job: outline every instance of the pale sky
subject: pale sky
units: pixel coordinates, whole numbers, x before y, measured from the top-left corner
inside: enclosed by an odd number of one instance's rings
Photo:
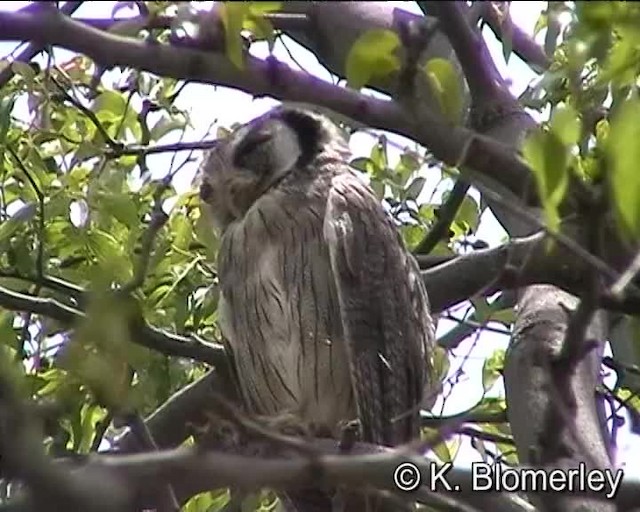
[[[190,111],[194,128],[186,133],[184,140],[198,140],[216,118],[222,127],[250,120],[278,103],[274,100],[267,98],[253,100],[249,95],[238,91],[201,84],[189,84],[179,97],[177,106]],[[455,350],[451,359],[451,375],[463,366],[463,372],[444,404],[439,400],[434,409],[435,413],[455,414],[471,407],[482,397],[481,377],[483,361],[497,349],[506,349],[509,337],[492,332],[484,332],[466,340]],[[512,93],[519,96],[536,76],[514,53],[510,56],[509,64],[505,63],[501,45],[488,28],[484,31],[493,57],[502,75],[510,81]],[[640,440],[625,429],[618,432],[619,463],[630,473],[640,477],[640,461],[631,454],[640,448]],[[530,34],[546,2],[534,1],[512,1],[511,14],[516,25]],[[494,247],[504,240],[505,233],[489,212],[482,217],[477,235]],[[325,78],[330,76],[310,52],[290,41],[288,45],[299,64],[312,74]],[[84,3],[75,15],[81,17],[110,17],[114,2],[89,2]],[[370,134],[359,133],[352,136],[351,147],[355,156],[368,156],[374,139]],[[478,452],[471,448],[468,438],[462,435],[462,445],[455,463],[464,465],[482,460]],[[176,178],[176,188],[180,193],[189,189],[197,165],[192,164],[184,168]],[[438,176],[426,174],[427,182],[423,191],[423,197],[434,196],[437,200],[444,190]],[[148,163],[153,172],[164,176],[169,165],[170,155],[149,155]],[[279,41],[274,52],[277,58],[293,67],[297,67]],[[416,13],[420,12],[414,2],[388,2],[396,7]],[[29,2],[0,2],[0,10],[12,10],[22,7]],[[389,140],[400,148],[409,144],[408,140],[393,134],[388,134]],[[438,328],[439,336],[448,331],[456,323],[441,319]],[[503,381],[499,380],[489,393],[490,396],[504,396]],[[0,57],[7,55],[15,48],[15,44],[0,43]],[[399,156],[399,151],[390,145],[388,151],[392,167]],[[267,52],[266,43],[251,49],[256,56],[265,56]],[[73,55],[59,49],[56,53],[57,62],[63,62]],[[161,143],[177,142],[177,137],[169,134]],[[119,17],[130,15],[132,11],[123,9],[117,13]],[[462,318],[465,308],[457,308],[456,316]],[[605,380],[610,386],[616,381],[612,375]],[[543,42],[544,30],[536,39]],[[115,81],[118,75],[112,72],[110,76]],[[500,329],[502,324],[489,324]],[[201,2],[203,8],[211,2]],[[19,109],[26,114],[24,107]]]

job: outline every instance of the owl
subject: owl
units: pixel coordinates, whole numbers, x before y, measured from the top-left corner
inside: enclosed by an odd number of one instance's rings
[[[368,185],[349,167],[350,151],[338,127],[324,116],[307,110],[280,106],[234,130],[206,155],[200,169],[200,196],[203,212],[220,236],[218,271],[220,293],[218,320],[221,333],[233,355],[243,402],[249,412],[258,416],[295,418],[317,437],[339,437],[344,423],[357,419],[362,441],[393,447],[419,437],[420,408],[433,386],[434,331],[427,294],[416,262],[404,245],[395,224]]]

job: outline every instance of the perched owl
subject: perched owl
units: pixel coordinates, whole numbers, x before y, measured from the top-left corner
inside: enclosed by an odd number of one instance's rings
[[[220,330],[233,353],[244,403],[253,414],[273,417],[292,415],[318,436],[338,437],[343,423],[359,418],[362,441],[391,446],[406,442],[419,435],[419,408],[432,386],[434,335],[427,294],[416,263],[404,246],[395,225],[369,187],[349,167],[350,151],[338,128],[324,116],[300,109],[279,107],[237,129],[210,151],[202,163],[200,193],[204,214],[214,222],[221,236],[218,269],[221,291],[218,314]]]

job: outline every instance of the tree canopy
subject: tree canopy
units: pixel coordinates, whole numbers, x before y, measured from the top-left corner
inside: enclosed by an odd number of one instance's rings
[[[511,22],[508,2],[416,2],[420,15],[383,2],[217,2],[204,7],[196,2],[114,2],[111,17],[81,17],[95,2],[34,2],[19,11],[0,11],[0,40],[25,43],[0,63],[0,507],[24,510],[270,510],[281,506],[275,491],[315,481],[394,492],[393,470],[404,461],[423,469],[423,483],[414,493],[395,495],[440,510],[627,510],[640,500],[640,481],[625,477],[614,501],[597,492],[511,494],[474,492],[469,468],[455,464],[460,435],[469,437],[482,459],[500,466],[617,469],[616,434],[628,416],[632,433],[639,429],[640,252],[640,122],[640,6],[630,2],[548,2],[530,35]],[[348,137],[372,132],[371,148],[351,162],[387,207],[420,265],[434,313],[444,320],[463,304],[468,314],[438,339],[443,396],[457,385],[461,369],[450,366],[449,352],[471,335],[492,329],[511,336],[507,351],[497,351],[483,361],[483,398],[467,412],[452,416],[425,410],[422,442],[412,450],[391,450],[355,442],[344,455],[334,441],[285,438],[237,412],[238,397],[217,325],[217,238],[200,216],[198,192],[181,173],[194,171],[202,152],[234,126],[211,120],[199,127],[182,99],[196,86],[208,112],[228,89],[321,110],[339,123]],[[520,58],[540,77],[519,97],[514,97],[487,49],[488,30],[500,40],[505,59]],[[276,42],[310,51],[326,71],[321,78],[274,56]],[[490,246],[477,235],[481,214],[489,210],[508,234],[503,244]],[[454,462],[447,480],[461,491],[429,490],[429,464]],[[443,199],[425,193],[426,176],[437,176]],[[485,394],[503,377],[505,397]],[[603,369],[616,375],[613,387],[602,382]],[[243,440],[229,444],[223,434],[231,429]],[[394,134],[411,142],[398,148]],[[602,357],[607,341],[613,356]],[[255,457],[267,448],[271,457]]]

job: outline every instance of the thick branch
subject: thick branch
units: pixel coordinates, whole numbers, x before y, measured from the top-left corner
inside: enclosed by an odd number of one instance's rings
[[[277,488],[293,488],[320,481],[328,484],[358,487],[367,486],[395,491],[392,476],[395,469],[401,462],[411,462],[421,469],[423,485],[410,497],[428,503],[432,501],[428,490],[431,461],[421,456],[412,456],[400,451],[384,450],[378,453],[358,454],[358,449],[354,448],[355,453],[344,456],[330,455],[339,449],[335,441],[315,440],[314,447],[326,454],[311,459],[290,454],[288,458],[259,459],[219,452],[204,453],[183,448],[143,454],[93,457],[82,468],[98,467],[111,469],[117,476],[136,486],[165,484],[175,479],[189,482],[193,493],[228,486],[255,489],[262,487]],[[454,467],[446,474],[450,485],[460,485],[460,492],[451,493],[452,498],[466,500],[479,509],[490,510],[497,506],[499,510],[531,510],[523,502],[512,496],[489,491],[478,493],[471,485],[471,471]],[[640,482],[627,479],[617,498],[623,509],[635,505],[640,494]],[[589,495],[595,499],[606,500],[603,494],[576,491],[573,496]],[[438,485],[437,492],[446,494],[450,492]]]
[[[11,62],[19,62],[26,63],[30,61],[45,48],[41,45],[36,43],[31,43],[21,51],[21,53]],[[11,66],[9,65],[0,71],[0,88],[1,90],[8,81],[14,76],[14,72]],[[69,1],[62,6],[60,10],[63,14],[70,15],[74,13],[82,4],[82,1]]]
[[[527,180],[523,183],[523,176],[531,176],[529,168],[506,147],[496,141],[480,136],[465,128],[452,126],[433,115],[427,114],[418,123],[393,102],[376,99],[320,80],[306,73],[293,70],[273,57],[266,60],[247,57],[244,70],[239,70],[223,55],[161,44],[150,44],[137,40],[107,33],[60,15],[40,16],[36,14],[1,12],[0,17],[0,40],[32,40],[42,44],[56,45],[88,56],[103,66],[129,66],[165,76],[235,88],[257,96],[267,95],[284,100],[319,104],[341,113],[369,126],[394,132],[419,141],[431,150],[437,158],[450,165],[464,164],[496,183],[501,183],[519,197],[529,197]]]
[[[525,238],[515,239],[499,247],[481,250],[451,260],[422,272],[434,310],[439,312],[475,295],[487,296],[501,290],[518,288],[524,286],[543,283],[552,284],[571,293],[579,294],[583,291],[585,272],[592,270],[588,262],[575,257],[571,251],[557,244],[548,252],[547,240],[542,232]],[[636,314],[640,309],[640,295],[628,293],[622,302],[611,294],[604,294],[601,299],[604,307]]]

